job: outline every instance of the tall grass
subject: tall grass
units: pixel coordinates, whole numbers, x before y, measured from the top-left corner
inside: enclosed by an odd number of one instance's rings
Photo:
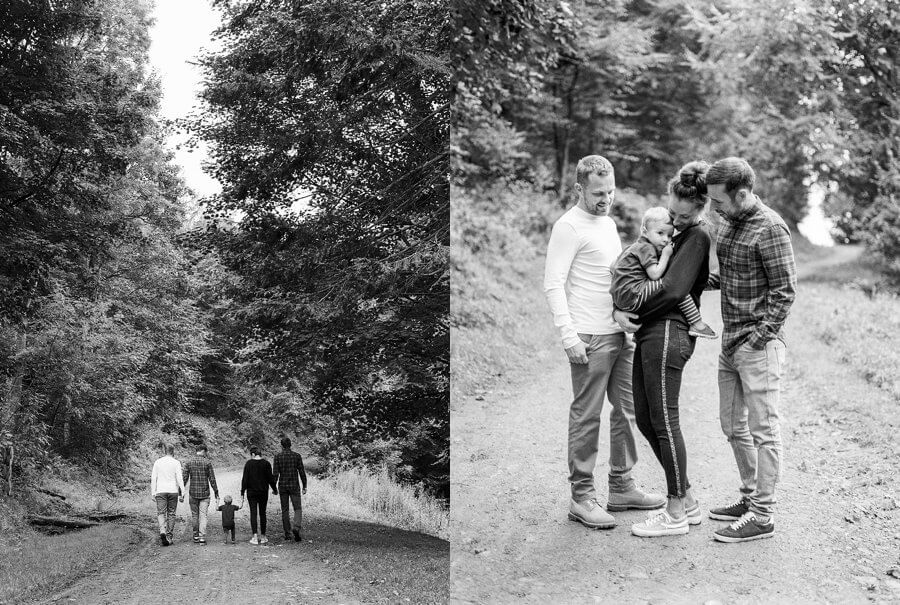
[[[358,468],[347,469],[333,474],[325,480],[325,484],[331,487],[341,496],[350,496],[375,520],[391,526],[449,539],[449,511],[439,501],[425,494],[417,494],[414,488],[402,485],[394,481],[387,469],[383,467],[379,472],[372,472]],[[340,513],[341,506],[332,504],[326,508],[338,508]]]
[[[141,540],[141,536],[132,528],[114,525],[103,525],[82,531],[47,537],[39,534],[31,534],[11,544],[3,544],[3,552],[0,556],[0,603],[18,603],[28,601],[97,568],[104,563],[121,556]]]

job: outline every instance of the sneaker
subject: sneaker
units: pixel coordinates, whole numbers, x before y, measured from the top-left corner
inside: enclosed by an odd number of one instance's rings
[[[293,530],[293,537],[296,542],[301,542],[302,540],[301,534],[300,534],[299,530]]]
[[[264,535],[259,538],[259,544],[267,544],[268,542],[268,540],[265,535]]]
[[[250,544],[256,545],[260,543],[258,538],[256,534],[254,534],[252,538],[249,541]]]
[[[568,517],[570,520],[579,522],[591,529],[606,529],[615,527],[615,518],[604,511],[595,498],[581,502],[571,501]]]
[[[690,326],[688,332],[689,336],[697,337],[701,338],[714,339],[718,337],[717,333],[713,330],[707,325],[703,324],[702,327],[694,326],[695,325]]]
[[[231,544],[236,544],[236,542],[234,538],[231,539]]]
[[[714,539],[718,541],[727,543],[742,542],[767,538],[774,536],[774,521],[764,524],[758,523],[754,512],[748,512],[739,519],[728,526],[715,532],[714,533]]]
[[[193,537],[193,541],[194,543],[198,543],[200,540],[200,539],[199,535],[194,535]]]
[[[688,523],[691,525],[699,525],[702,521],[702,514],[699,506],[699,502],[695,502],[694,507],[686,508],[685,512],[688,519]]]
[[[205,537],[199,537],[197,541],[200,544],[206,544],[206,542]]]
[[[749,503],[747,499],[743,497],[730,505],[722,507],[710,509],[708,513],[709,518],[718,520],[731,521],[735,521],[739,519],[749,511]]]
[[[629,509],[646,510],[653,510],[666,506],[667,500],[665,496],[658,494],[648,494],[636,488],[633,488],[626,492],[610,492],[608,498],[606,509],[611,512],[624,511]]]
[[[677,520],[673,519],[666,510],[663,510],[652,514],[644,521],[632,525],[632,533],[637,536],[644,537],[654,537],[670,535],[681,535],[689,533],[689,521],[687,515]]]
[[[161,533],[160,536],[160,542],[162,546],[168,546],[171,544],[170,543],[165,533]]]

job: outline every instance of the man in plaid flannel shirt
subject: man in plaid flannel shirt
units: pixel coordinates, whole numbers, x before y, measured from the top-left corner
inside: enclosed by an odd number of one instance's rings
[[[283,450],[275,455],[273,462],[273,477],[278,486],[280,498],[283,526],[285,540],[293,539],[298,542],[302,540],[301,532],[302,526],[302,506],[300,481],[302,481],[302,495],[306,495],[307,479],[301,455],[291,449],[291,441],[287,436],[281,439]],[[294,507],[294,521],[292,526],[290,515],[289,502]]]
[[[778,406],[781,376],[785,361],[784,324],[795,297],[796,273],[789,229],[780,216],[762,202],[752,191],[756,174],[742,158],[727,158],[714,163],[707,175],[707,187],[713,208],[725,219],[716,241],[720,275],[711,277],[709,286],[721,288],[721,307],[724,326],[718,372],[721,427],[732,447],[741,480],[740,499],[733,504],[709,510],[709,518],[732,521],[731,525],[714,533],[714,539],[724,542],[739,542],[771,537],[774,533],[775,484],[780,479],[782,445],[779,424]]]
[[[207,450],[206,445],[197,445],[196,454],[183,465],[183,481],[185,485],[190,484],[188,491],[189,495],[189,504],[192,516],[193,530],[193,539],[195,543],[205,544],[208,510],[210,502],[210,485],[215,493],[216,506],[218,506],[219,496],[214,472],[212,466],[207,457]]]

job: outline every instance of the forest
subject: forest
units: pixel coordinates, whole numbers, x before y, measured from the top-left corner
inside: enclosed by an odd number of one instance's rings
[[[454,188],[454,267],[466,274],[463,250],[499,249],[522,233],[544,232],[553,209],[568,205],[576,161],[589,153],[603,154],[613,162],[620,194],[614,212],[623,231],[631,232],[644,207],[659,204],[667,180],[686,161],[738,155],[748,160],[758,174],[758,194],[794,227],[806,216],[811,187],[824,194],[823,212],[834,221],[833,235],[838,243],[861,242],[888,284],[900,284],[900,112],[898,54],[900,50],[900,6],[891,0],[781,0],[696,2],[681,0],[615,0],[609,1],[490,0],[454,3],[453,59],[457,72],[451,141]],[[482,239],[483,225],[497,211],[510,231]]]
[[[157,427],[186,447],[208,437],[188,420],[198,416],[228,423],[239,437],[238,447],[275,444],[279,435],[295,436],[330,468],[353,466],[387,468],[395,479],[449,501],[449,161],[450,71],[445,9],[425,2],[341,0],[313,2],[215,0],[223,22],[215,34],[221,50],[199,57],[205,75],[200,105],[189,119],[173,124],[159,118],[160,82],[148,63],[153,4],[148,0],[13,0],[0,4],[0,446],[4,493],[27,486],[62,464],[102,471],[113,478],[128,471],[129,455],[142,427]],[[178,130],[209,146],[211,169],[223,192],[203,200],[185,186],[165,139]]]

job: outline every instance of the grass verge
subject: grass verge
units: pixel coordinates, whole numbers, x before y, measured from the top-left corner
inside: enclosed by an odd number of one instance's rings
[[[329,512],[358,519],[374,521],[397,528],[423,533],[449,540],[449,511],[444,508],[439,501],[424,494],[416,494],[413,488],[396,483],[384,467],[378,474],[363,469],[353,468],[333,474],[319,483],[317,497],[323,509]]]
[[[0,559],[0,603],[22,603],[38,597],[76,578],[97,570],[124,555],[143,540],[141,533],[130,527],[114,525],[103,525],[82,531],[53,536],[37,534],[20,535],[17,540],[3,545],[3,555]]]

